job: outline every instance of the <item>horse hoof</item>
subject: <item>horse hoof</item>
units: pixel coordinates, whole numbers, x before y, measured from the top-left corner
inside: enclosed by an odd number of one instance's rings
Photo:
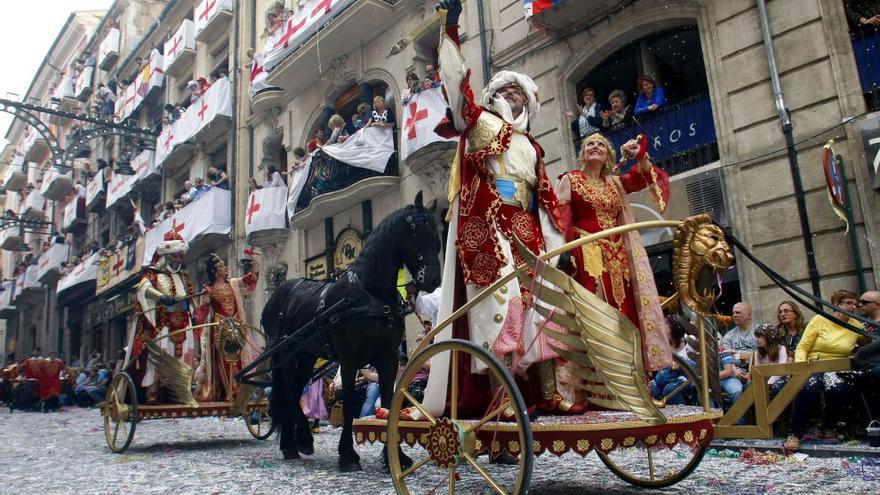
[[[314,454],[314,449],[313,444],[304,444],[300,445],[297,445],[297,448],[300,454],[309,456]]]
[[[282,452],[285,460],[294,460],[302,458],[297,450],[283,450]]]
[[[339,468],[340,472],[357,472],[362,471],[362,467],[359,461],[354,461],[346,463],[340,463]]]

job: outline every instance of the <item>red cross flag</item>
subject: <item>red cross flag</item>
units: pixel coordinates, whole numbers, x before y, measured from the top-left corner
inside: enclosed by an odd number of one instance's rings
[[[446,141],[457,141],[457,138],[445,139],[435,133],[434,129],[445,115],[447,105],[440,88],[433,88],[416,93],[403,108],[403,129],[400,144],[400,156],[404,161],[412,153],[432,143]]]
[[[202,196],[146,232],[143,259],[143,264],[149,264],[159,244],[164,238],[165,234],[173,230],[179,233],[183,239],[192,245],[199,239],[211,234],[228,234],[231,230],[231,195],[230,191],[218,188],[212,188]]]
[[[247,202],[245,214],[245,230],[248,237],[257,232],[273,229],[286,229],[285,218],[288,192],[287,187],[265,187],[251,193]]]
[[[196,50],[195,31],[195,23],[191,20],[185,18],[175,34],[164,44],[164,66],[163,70],[167,72],[169,68],[186,49],[192,50]]]
[[[232,0],[203,0],[196,5],[194,12],[196,32],[196,37],[214,20],[220,11],[226,11],[231,14],[233,8],[233,4]]]

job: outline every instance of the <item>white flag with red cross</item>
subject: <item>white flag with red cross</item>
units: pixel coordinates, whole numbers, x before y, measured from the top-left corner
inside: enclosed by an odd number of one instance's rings
[[[403,117],[400,141],[400,158],[405,161],[412,153],[432,143],[447,141],[457,141],[458,138],[447,139],[435,134],[434,129],[446,114],[447,104],[440,88],[432,88],[416,93],[403,107]]]
[[[287,187],[265,187],[251,193],[246,204],[245,215],[245,231],[248,236],[256,232],[272,229],[286,229],[286,221],[285,217],[287,206],[287,199],[288,191]]]

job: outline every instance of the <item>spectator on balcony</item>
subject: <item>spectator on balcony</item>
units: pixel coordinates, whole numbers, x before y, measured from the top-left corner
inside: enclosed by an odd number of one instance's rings
[[[169,201],[164,203],[162,211],[159,216],[159,220],[160,222],[166,219],[171,217],[175,213],[174,204],[172,201]]]
[[[402,104],[404,105],[408,104],[412,97],[419,93],[422,89],[418,75],[414,72],[408,72],[405,78],[405,87],[402,92],[401,99]]]
[[[323,146],[326,142],[325,132],[323,126],[319,126],[314,132],[314,136],[307,144],[307,149],[309,153],[312,153]]]
[[[266,179],[264,183],[266,188],[282,187],[286,187],[286,184],[282,176],[282,174],[274,165],[270,165],[266,168],[265,173]]]
[[[97,98],[99,102],[98,115],[99,119],[110,120],[113,116],[115,109],[116,94],[109,86],[102,83],[100,83],[97,92]]]
[[[373,100],[373,105],[374,109],[370,120],[366,125],[366,127],[376,127],[393,129],[395,124],[395,119],[392,111],[386,105],[386,99],[380,95],[376,95]]]
[[[203,93],[200,85],[197,80],[190,80],[187,84],[187,88],[189,92],[188,102],[190,106],[197,101],[201,97]]]
[[[665,92],[663,88],[656,85],[655,80],[651,77],[646,75],[639,78],[637,84],[639,92],[635,108],[635,115],[640,115],[656,111],[666,104]]]
[[[425,82],[426,80],[429,86],[423,89],[439,88],[441,84],[441,77],[433,64],[429,64],[425,66],[426,75]]]
[[[249,188],[249,192],[254,192],[261,189],[263,187],[259,185],[254,177],[250,177],[248,181]]]
[[[586,137],[600,131],[602,127],[602,106],[596,101],[594,88],[589,87],[585,87],[582,92],[577,116],[568,109],[564,113],[571,123],[571,129],[577,143],[578,143],[578,152],[580,148],[580,141]]]
[[[331,131],[331,135],[325,144],[335,144],[342,143],[350,136],[345,128],[345,120],[340,114],[335,114],[330,117],[328,124]]]
[[[633,110],[631,105],[628,105],[628,100],[626,94],[621,90],[617,89],[610,93],[609,98],[610,109],[606,111],[601,112],[601,116],[603,120],[602,127],[606,129],[613,127],[617,125],[631,122],[633,117]]]
[[[97,63],[96,62],[96,57],[89,51],[84,51],[83,54],[83,60],[82,65],[85,67],[96,67]]]
[[[369,104],[365,102],[361,102],[357,107],[357,113],[361,122],[360,126],[356,126],[357,130],[364,127],[369,121],[371,117],[372,110]]]
[[[293,149],[294,161],[293,166],[291,171],[296,171],[301,169],[306,166],[307,159],[307,155],[306,150],[301,147],[297,147]]]
[[[873,0],[845,0],[844,4],[851,31],[855,32],[867,29],[872,30],[880,27],[880,2]]]
[[[229,190],[229,178],[224,169],[212,166],[208,170],[207,176],[208,182],[211,187],[216,187],[222,189]]]
[[[188,179],[184,181],[183,186],[176,196],[185,204],[191,203],[192,199],[190,193],[193,184],[191,180]]]
[[[197,200],[211,188],[206,184],[205,185],[203,178],[197,177],[193,180],[191,189],[189,190],[189,194],[190,202],[193,202]]]

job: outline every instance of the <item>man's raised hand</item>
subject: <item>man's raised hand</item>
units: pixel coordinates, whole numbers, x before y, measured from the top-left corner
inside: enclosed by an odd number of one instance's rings
[[[447,25],[457,25],[462,11],[462,2],[459,0],[440,0],[435,5],[435,10],[443,9],[447,11],[446,22]]]

